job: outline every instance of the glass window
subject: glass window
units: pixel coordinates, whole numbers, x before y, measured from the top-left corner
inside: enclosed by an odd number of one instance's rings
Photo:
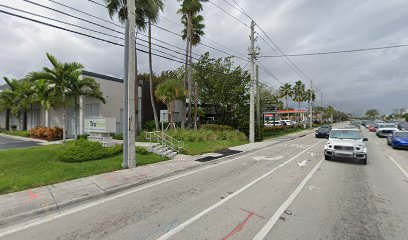
[[[100,115],[100,104],[98,103],[94,103],[92,104],[86,104],[85,107],[85,116],[88,117],[99,117]]]

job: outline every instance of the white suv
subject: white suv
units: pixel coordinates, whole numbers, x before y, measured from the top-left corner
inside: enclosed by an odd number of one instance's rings
[[[361,164],[367,164],[367,147],[365,143],[368,139],[362,137],[361,133],[359,129],[332,129],[329,136],[329,140],[326,144],[324,148],[324,154],[326,160],[339,159],[354,159],[358,160]]]

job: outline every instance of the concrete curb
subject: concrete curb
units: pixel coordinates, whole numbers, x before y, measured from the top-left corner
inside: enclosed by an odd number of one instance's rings
[[[17,136],[1,133],[0,132],[0,136],[7,138],[9,138],[23,141],[27,141],[41,143],[48,143],[48,141],[39,139],[35,139],[26,137]]]
[[[235,154],[222,157],[209,161],[179,169],[159,175],[117,186],[105,189],[99,186],[95,181],[95,177],[103,175],[103,174],[84,178],[82,180],[91,182],[102,191],[94,194],[92,194],[78,197],[65,201],[59,203],[53,196],[53,203],[33,210],[23,212],[0,219],[0,226],[16,222],[25,218],[29,218],[44,213],[50,213],[56,210],[58,211],[64,208],[89,200],[97,200],[125,190],[162,179],[167,178],[209,165],[214,165],[226,160],[228,160],[239,157],[246,154],[249,154],[258,150],[285,142],[294,140],[307,135],[311,134],[310,129],[296,133],[287,135],[282,137],[289,137],[288,139],[284,139],[273,141],[269,144],[257,147],[253,149]],[[54,185],[49,185],[40,188],[46,187],[51,195],[53,194],[48,187]],[[156,166],[157,166],[164,163],[157,163]],[[117,170],[120,171],[127,171],[125,170]],[[103,173],[108,174],[110,173]]]

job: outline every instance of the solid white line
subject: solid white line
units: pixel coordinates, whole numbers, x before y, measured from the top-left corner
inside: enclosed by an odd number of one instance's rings
[[[408,173],[395,159],[390,156],[387,156],[388,158],[394,162],[394,163],[400,170],[405,176],[406,177],[408,178]]]
[[[252,186],[261,180],[265,178],[274,172],[278,169],[286,165],[304,153],[309,149],[315,146],[320,143],[321,143],[322,140],[319,141],[308,148],[299,153],[295,156],[288,160],[282,163],[273,169],[266,173],[260,177],[254,180],[247,185],[240,189],[236,191],[232,194],[220,201],[210,207],[206,209],[189,219],[170,231],[158,238],[157,240],[165,240],[170,238],[179,232],[183,229],[199,219],[213,210],[217,208],[223,204],[239,194]]]
[[[65,216],[70,215],[89,208],[123,197],[146,189],[184,177],[212,168],[235,161],[253,154],[259,151],[262,151],[273,147],[277,145],[272,145],[267,147],[259,149],[244,155],[212,165],[200,168],[196,170],[179,175],[160,180],[148,185],[126,191],[122,193],[111,196],[86,204],[77,207],[62,211],[58,213],[54,213],[43,218],[36,219],[13,226],[7,228],[0,232],[0,238],[35,226],[55,220]],[[317,142],[320,143],[321,141]]]
[[[253,239],[254,240],[263,240],[267,235],[275,224],[279,218],[294,200],[309,180],[315,173],[322,163],[323,161],[323,157],[319,162],[312,170],[303,180],[300,184],[295,190],[289,197],[280,207],[260,231]]]

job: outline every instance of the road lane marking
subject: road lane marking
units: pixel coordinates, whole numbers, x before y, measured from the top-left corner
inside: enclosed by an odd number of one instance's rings
[[[257,157],[252,157],[255,161],[266,160],[270,161],[279,160],[285,157],[283,156],[279,156],[272,158],[268,158],[265,156],[255,156]]]
[[[314,147],[323,141],[324,140],[321,140],[296,155],[288,160],[282,163],[273,169],[269,171],[240,189],[236,191],[232,194],[206,209],[189,219],[167,233],[157,239],[158,240],[165,240],[170,238],[185,228],[210,212],[215,209],[222,205],[226,202],[252,186],[257,183],[261,180],[267,177],[280,168],[281,168],[291,162],[298,157],[305,153],[309,149]]]
[[[279,218],[294,200],[306,184],[315,173],[322,163],[323,161],[323,157],[318,163],[312,170],[303,180],[300,184],[295,190],[289,197],[280,207],[260,231],[253,239],[254,240],[263,240],[267,235],[275,224]]]
[[[148,185],[143,186],[125,191],[121,193],[98,200],[93,202],[57,212],[46,216],[28,221],[6,228],[0,230],[0,237],[2,237],[21,231],[67,216],[87,209],[128,195],[153,187],[187,176],[200,172],[222,165],[247,157],[257,152],[266,150],[270,148],[274,147],[278,144],[274,144],[269,146],[261,148],[238,157],[233,158],[222,162],[207,166],[198,169],[193,171],[159,180]],[[322,141],[320,141],[315,144],[316,145]]]
[[[406,177],[408,178],[408,173],[395,159],[390,156],[387,155],[388,158],[394,162],[394,163],[405,176]]]

